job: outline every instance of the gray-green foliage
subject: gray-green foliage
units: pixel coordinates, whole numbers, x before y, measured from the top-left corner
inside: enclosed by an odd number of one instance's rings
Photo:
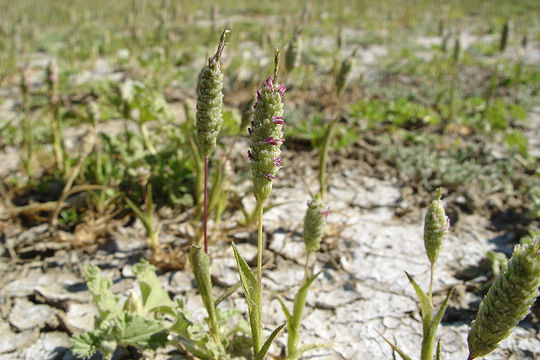
[[[135,300],[130,296],[123,306],[119,300],[109,289],[112,283],[110,279],[102,277],[99,270],[96,266],[89,265],[85,267],[89,290],[92,294],[99,313],[95,319],[94,330],[72,337],[72,351],[78,356],[85,358],[91,357],[97,351],[101,352],[105,359],[111,359],[113,353],[117,346],[131,345],[143,349],[155,349],[166,344],[168,332],[160,319],[161,314],[174,313],[173,308],[174,304],[170,299],[166,291],[162,289],[154,272],[154,267],[144,261],[133,268],[138,279],[141,292],[143,298]],[[140,303],[134,307],[133,303]]]
[[[208,320],[210,333],[218,345],[221,345],[220,335],[218,325],[215,304],[214,298],[212,294],[212,285],[210,273],[210,265],[208,255],[199,247],[193,246],[190,250],[189,258],[191,267],[195,277],[195,281],[202,298],[203,302],[208,314]]]
[[[287,71],[291,71],[299,64],[301,56],[302,50],[302,41],[301,32],[299,31],[294,34],[289,43],[285,55],[285,64]]]
[[[208,65],[203,68],[200,74],[197,89],[197,99],[196,128],[198,141],[198,145],[201,156],[206,157],[212,153],[216,145],[217,138],[223,122],[222,112],[223,110],[223,82],[224,76],[221,70],[221,57],[225,44],[225,36],[230,31],[226,29],[223,33],[215,55],[208,60]]]
[[[320,195],[316,195],[309,203],[304,219],[303,238],[307,253],[311,253],[319,250],[322,238],[325,228],[327,214],[324,203],[321,199]]]
[[[424,244],[429,261],[433,264],[436,262],[445,236],[448,230],[448,219],[446,216],[441,200],[441,193],[439,189],[438,194],[438,198],[432,201],[426,213],[424,224]]]
[[[495,350],[499,342],[509,336],[514,328],[529,312],[539,294],[538,289],[540,285],[540,240],[536,239],[529,244],[517,245],[507,267],[495,281],[481,303],[476,318],[473,322],[468,336],[469,354],[469,360],[483,356]]]
[[[221,311],[214,307],[214,299],[208,295],[209,287],[208,275],[205,271],[206,267],[200,253],[193,252],[192,262],[202,270],[197,273],[196,280],[205,293],[205,300],[214,308],[212,328],[217,331],[218,337],[206,331],[203,325],[192,323],[182,301],[172,301],[168,293],[162,286],[155,272],[155,267],[144,260],[132,267],[136,277],[140,295],[132,291],[123,303],[109,289],[112,283],[110,279],[102,277],[98,268],[91,265],[85,267],[88,287],[93,296],[99,314],[95,319],[94,330],[72,337],[72,349],[75,354],[83,358],[91,357],[95,352],[100,352],[105,359],[110,359],[118,346],[133,346],[142,350],[147,349],[154,350],[171,342],[179,346],[198,358],[205,360],[218,360],[228,359],[230,352],[229,346],[237,343],[236,336],[246,332],[245,323],[240,319],[232,329],[228,325],[232,317],[239,315],[235,310]]]
[[[353,58],[354,54],[342,61],[342,63],[338,75],[337,75],[335,84],[336,88],[336,93],[339,98],[341,96],[347,84],[348,79],[351,71],[354,65]]]

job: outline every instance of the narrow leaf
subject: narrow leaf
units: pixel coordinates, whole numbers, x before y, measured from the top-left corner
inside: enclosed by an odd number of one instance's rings
[[[274,295],[279,302],[286,317],[287,323],[290,327],[291,318],[291,315],[283,299],[277,292],[273,292]]]
[[[146,215],[142,213],[138,206],[133,203],[128,197],[124,197],[127,204],[136,215],[142,223],[145,228],[147,235],[151,234],[153,230],[153,226],[149,221],[149,220]]]
[[[293,313],[292,322],[291,326],[295,326],[298,327],[301,321],[302,316],[304,309],[308,292],[310,286],[313,282],[323,271],[323,269],[316,274],[307,280],[299,290],[295,297]]]
[[[305,345],[300,347],[296,350],[296,354],[299,355],[303,354],[305,352],[316,349],[325,348],[330,348],[334,345],[330,344],[312,344],[310,345]]]
[[[408,356],[399,348],[388,339],[382,335],[382,334],[377,331],[377,332],[392,348],[395,351],[400,355],[403,360],[413,360]]]
[[[275,329],[270,336],[269,336],[259,352],[256,357],[256,360],[264,360],[266,354],[270,346],[275,338],[281,330],[285,327],[286,323],[284,323]]]
[[[260,352],[262,339],[261,329],[262,319],[262,308],[261,299],[258,299],[257,294],[258,284],[254,274],[244,259],[240,255],[234,243],[232,243],[233,252],[236,260],[241,282],[243,287],[248,308],[252,339],[253,343],[254,353],[258,351]]]
[[[454,290],[454,288],[452,288],[447,295],[441,307],[432,322],[430,330],[430,335],[434,337],[436,333],[438,327],[446,310]]]
[[[427,335],[431,326],[432,321],[433,317],[433,307],[431,302],[427,295],[425,294],[410,275],[406,272],[407,277],[413,286],[418,296],[420,304],[422,320],[423,320],[423,327],[424,335]]]
[[[212,294],[212,284],[211,280],[209,258],[202,248],[194,246],[192,246],[190,250],[189,259],[192,270],[194,274],[197,287],[201,296],[209,317],[210,330],[217,342],[219,339],[219,332],[216,312],[213,295]]]
[[[307,296],[309,288],[313,281],[321,274],[323,270],[322,270],[310,278],[306,281],[304,283],[297,293],[294,300],[293,311],[292,317],[290,321],[289,327],[288,350],[290,352],[295,353],[298,346],[299,338],[299,329],[303,315],[304,310]]]
[[[242,283],[239,281],[227,289],[224,293],[215,300],[215,305],[217,308],[217,305],[226,299],[234,293],[237,289],[241,287]]]

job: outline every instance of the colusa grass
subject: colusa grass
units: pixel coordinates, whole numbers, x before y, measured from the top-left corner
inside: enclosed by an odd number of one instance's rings
[[[226,42],[226,36],[230,31],[226,28],[222,33],[216,54],[208,60],[208,65],[201,71],[197,88],[197,99],[196,128],[199,152],[204,159],[204,207],[203,222],[204,244],[204,251],[208,253],[207,225],[208,207],[208,166],[209,156],[215,149],[217,138],[223,122],[223,117],[222,113],[223,109],[223,74],[220,67],[221,58]]]
[[[513,256],[493,284],[480,305],[476,320],[472,323],[468,338],[469,354],[467,360],[472,360],[488,354],[497,348],[499,342],[508,337],[516,325],[527,315],[539,294],[538,289],[540,285],[540,239],[535,239],[529,243],[516,246]],[[411,276],[407,275],[418,296],[423,326],[423,339],[421,347],[421,360],[441,359],[441,339],[439,339],[435,353],[434,348],[436,332],[453,293],[453,289],[448,293],[438,312],[435,315],[432,300],[432,290],[434,266],[437,260],[450,224],[441,202],[441,191],[437,189],[437,198],[431,202],[425,217],[424,230],[424,243],[428,259],[431,265],[429,292],[425,294]],[[384,340],[405,360],[412,359],[405,352],[383,336]]]
[[[247,302],[251,331],[253,354],[256,359],[263,360],[271,343],[285,324],[276,328],[263,345],[262,322],[262,254],[263,250],[262,227],[263,205],[269,196],[272,189],[273,182],[281,165],[281,146],[284,142],[283,125],[283,96],[286,88],[278,83],[279,59],[279,52],[276,48],[274,60],[274,72],[273,77],[268,77],[261,90],[257,90],[257,96],[254,108],[254,116],[248,131],[251,138],[251,144],[248,154],[251,164],[254,197],[255,195],[258,218],[257,257],[257,278],[253,273],[245,261],[240,255],[233,242],[233,247],[242,285]]]

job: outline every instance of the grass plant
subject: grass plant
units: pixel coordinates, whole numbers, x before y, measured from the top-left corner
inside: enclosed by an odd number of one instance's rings
[[[111,282],[90,265],[85,271],[89,289],[99,310],[93,330],[73,338],[73,352],[85,358],[99,351],[108,359],[118,347],[132,346],[142,351],[173,345],[193,359],[225,360],[237,357],[264,360],[272,342],[287,325],[286,359],[298,359],[317,346],[301,344],[302,322],[309,290],[319,275],[311,272],[324,233],[327,210],[329,170],[350,162],[385,179],[394,176],[414,201],[442,186],[456,213],[489,212],[494,223],[503,223],[510,239],[529,227],[538,227],[540,185],[528,114],[537,104],[539,74],[533,51],[539,40],[533,1],[479,3],[461,1],[451,6],[425,1],[402,3],[337,2],[297,3],[288,1],[223,3],[218,6],[209,2],[77,1],[34,2],[23,0],[3,3],[0,27],[0,148],[2,155],[21,150],[22,166],[14,165],[7,156],[1,173],[1,228],[29,229],[48,216],[50,230],[74,230],[74,240],[82,228],[107,240],[113,227],[136,216],[143,225],[151,252],[166,260],[156,268],[143,261],[134,267],[137,285],[124,299],[110,292]],[[289,309],[285,300],[277,294],[287,321],[265,337],[268,309],[263,307],[264,214],[289,202],[268,201],[282,163],[281,147],[286,136],[293,157],[318,149],[318,191],[311,199],[304,220],[303,238],[306,250],[304,275]],[[517,325],[538,295],[538,239],[516,247],[511,261],[496,257],[498,275],[483,302],[468,337],[469,360],[486,355]],[[450,293],[436,310],[433,289],[436,264],[448,227],[440,192],[436,194],[424,220],[424,241],[431,276],[425,291],[407,274],[419,300],[423,329],[420,359],[442,358],[445,340],[436,336]],[[232,244],[240,281],[218,295],[210,271],[209,240],[227,241],[231,232],[253,230],[257,228],[256,270],[252,269]],[[182,299],[174,301],[158,280],[159,270],[183,268],[188,261],[207,317],[199,323],[192,322]],[[283,62],[290,88],[287,110],[283,105],[285,87],[279,84],[279,54],[274,57],[274,72],[253,96],[253,90],[267,70],[266,50],[288,42]],[[187,230],[171,231],[172,244],[160,244],[161,219],[171,214],[168,224],[187,219]],[[241,286],[246,300],[249,322],[223,302]],[[247,127],[250,135],[249,170],[234,152]],[[230,26],[222,33],[215,54],[206,61],[208,49],[214,46],[217,27]],[[349,82],[357,64],[362,73],[362,88]],[[89,119],[91,127],[84,141],[73,142],[84,124]],[[252,191],[243,183],[251,172],[255,206],[244,200]],[[185,254],[181,249],[184,240],[195,245]],[[45,82],[35,78],[35,72],[46,70]],[[394,344],[390,344],[403,359],[411,358]],[[519,34],[527,34],[515,55]],[[12,100],[18,83],[20,99]],[[15,68],[25,66],[20,78]],[[477,195],[479,204],[468,201]]]

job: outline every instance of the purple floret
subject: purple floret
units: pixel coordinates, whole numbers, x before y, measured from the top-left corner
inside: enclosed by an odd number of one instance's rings
[[[269,137],[263,140],[263,142],[269,145],[275,146],[279,145],[280,139],[276,139],[272,136]]]

